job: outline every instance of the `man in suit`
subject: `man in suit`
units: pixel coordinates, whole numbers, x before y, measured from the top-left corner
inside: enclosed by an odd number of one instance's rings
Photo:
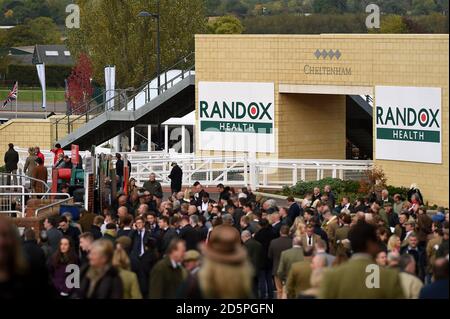
[[[315,256],[324,256],[326,260],[326,267],[332,267],[336,257],[326,252],[326,247],[327,249],[326,243],[322,240],[320,240],[315,243]]]
[[[293,247],[282,252],[279,265],[277,272],[277,275],[280,279],[283,285],[286,283],[287,277],[292,265],[297,262],[304,260],[304,255],[303,250],[301,244],[301,237],[293,237]]]
[[[189,221],[189,217],[187,216],[183,216],[180,222],[180,228],[179,237],[185,241],[187,250],[199,250],[199,249],[198,245],[201,240],[200,237],[200,233],[195,230],[191,225]]]
[[[288,274],[286,282],[286,296],[290,299],[297,298],[301,292],[311,288],[310,280],[312,272],[312,264],[311,266],[312,259],[312,255],[313,249],[309,246],[304,253],[304,260],[300,261],[293,264]]]
[[[180,239],[174,239],[168,247],[166,256],[154,266],[151,272],[150,278],[149,297],[152,299],[175,299],[177,295],[177,292],[181,284],[185,281],[188,276],[188,272],[182,265],[186,249],[184,241]]]
[[[295,201],[294,197],[291,196],[287,198],[287,199],[289,207],[288,214],[288,219],[293,223],[297,217],[301,215],[301,211],[300,207],[296,201]]]
[[[334,254],[336,249],[336,231],[339,227],[338,219],[337,216],[332,215],[330,210],[326,209],[323,213],[323,215],[324,221],[322,225],[322,229],[326,232],[328,240],[329,253]]]
[[[79,247],[79,237],[81,234],[80,230],[76,227],[72,226],[68,220],[65,216],[61,216],[59,220],[59,229],[63,235],[63,236],[67,236],[70,237],[74,246],[75,251],[78,251]]]
[[[426,253],[423,247],[419,246],[419,242],[416,234],[412,232],[412,234],[408,236],[408,244],[401,248],[400,252],[403,256],[403,254],[408,254],[413,256],[415,260],[416,264],[416,275],[424,282],[426,271]]]
[[[158,223],[160,230],[160,236],[158,245],[159,251],[161,256],[165,254],[167,249],[169,245],[172,240],[173,239],[178,237],[178,235],[176,231],[172,226],[171,228],[169,222],[169,218],[166,216],[162,216],[158,219]]]
[[[340,255],[340,254],[344,255],[348,253],[350,250],[350,244],[348,240],[348,236],[350,229],[351,219],[350,215],[349,215],[345,213],[341,213],[339,217],[339,222],[340,220],[341,227],[336,230],[336,234],[335,238],[336,242],[336,255]]]
[[[258,295],[258,276],[259,272],[263,269],[264,264],[263,247],[261,243],[254,239],[249,230],[244,230],[241,235],[241,239],[247,251],[249,259],[254,269],[253,284],[253,288],[254,296],[257,297]]]
[[[409,242],[409,237],[415,233],[415,226],[416,226],[414,221],[406,221],[408,222],[404,223],[405,235],[402,241],[402,242],[401,246],[404,247],[408,246]]]
[[[381,192],[381,199],[380,201],[382,205],[383,206],[388,203],[393,204],[393,200],[392,197],[389,196],[389,191],[387,189],[383,189]]]
[[[338,207],[337,209],[337,213],[343,212],[341,211],[345,209],[353,213],[354,208],[352,204],[350,202],[349,198],[344,196],[342,199],[341,203]]]
[[[279,212],[278,211],[274,211],[270,216],[272,223],[272,230],[274,234],[275,238],[278,238],[280,233],[280,230],[282,225]]]
[[[120,218],[120,227],[118,231],[117,232],[117,238],[121,237],[122,236],[129,236],[129,235],[133,230],[132,231],[133,217],[130,215],[128,214]]]
[[[51,249],[50,252],[49,256],[52,256],[54,252],[58,251],[59,245],[60,239],[61,239],[63,235],[62,234],[57,228],[57,221],[55,217],[49,217],[44,220],[44,227],[46,231],[48,240],[48,243]]]
[[[354,225],[351,229],[348,236],[354,253],[350,260],[334,269],[328,270],[323,279],[320,290],[319,297],[326,299],[395,299],[404,297],[399,275],[396,270],[379,267],[375,264],[374,259],[379,251],[379,246],[375,226],[362,221]],[[372,268],[376,270],[378,276],[374,276],[374,270],[366,272]],[[373,287],[366,283],[374,282]],[[374,280],[368,277],[372,275]]]
[[[292,240],[289,236],[289,226],[283,225],[280,230],[280,237],[272,240],[269,246],[268,256],[272,261],[272,275],[274,276],[277,293],[277,299],[282,299],[283,288],[281,280],[278,276],[277,272],[279,265],[282,252],[288,249],[292,248]]]
[[[135,225],[136,229],[133,230],[128,234],[132,241],[131,248],[131,254],[135,257],[140,257],[144,254],[146,245],[148,241],[152,239],[150,231],[145,229],[145,220],[141,217],[137,217],[135,221]]]
[[[129,237],[131,240],[131,248],[130,257],[132,268],[132,270],[136,273],[141,293],[144,295],[148,294],[148,273],[144,270],[147,270],[148,265],[148,260],[144,257],[146,254],[147,247],[150,247],[155,244],[150,243],[156,240],[151,236],[151,232],[145,227],[145,221],[143,217],[140,216],[135,219],[135,229],[129,233]]]
[[[259,285],[259,296],[262,300],[266,298],[271,299],[273,298],[273,289],[272,266],[272,262],[269,257],[269,249],[270,245],[274,238],[273,233],[268,221],[264,219],[259,222],[259,230],[254,234],[254,239],[261,243],[263,251],[263,266],[258,275]],[[248,217],[244,216],[242,218],[243,220],[248,219]],[[248,226],[248,230],[251,231]]]
[[[303,247],[304,251],[308,248],[309,248],[313,249],[316,242],[320,240],[321,240],[320,236],[314,233],[314,226],[313,224],[309,224],[307,225],[306,226],[306,230],[304,235],[302,235],[301,240],[301,246]]]

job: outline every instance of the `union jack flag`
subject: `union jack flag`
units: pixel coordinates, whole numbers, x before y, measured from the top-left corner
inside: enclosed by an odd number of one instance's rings
[[[9,103],[16,100],[17,99],[18,89],[18,82],[16,81],[13,88],[9,93],[6,99],[3,104],[3,108],[5,108],[7,105]]]

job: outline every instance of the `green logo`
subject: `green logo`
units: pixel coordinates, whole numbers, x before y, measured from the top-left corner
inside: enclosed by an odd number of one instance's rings
[[[377,139],[395,140],[410,141],[423,142],[440,143],[440,126],[438,120],[440,109],[422,108],[417,111],[415,108],[397,108],[388,107],[386,112],[382,107],[377,106],[376,111],[376,118],[377,126],[383,125],[397,127],[402,125],[402,128],[377,128]],[[420,129],[416,129],[419,125]]]
[[[273,132],[273,128],[272,117],[269,111],[273,104],[271,103],[267,103],[255,102],[245,103],[238,101],[230,103],[224,102],[219,102],[215,101],[212,105],[205,101],[200,101],[200,119],[208,119],[208,121],[201,121],[200,127],[201,131],[216,131],[234,133],[256,133],[269,134]],[[237,120],[242,120],[247,118],[247,121],[234,121]]]

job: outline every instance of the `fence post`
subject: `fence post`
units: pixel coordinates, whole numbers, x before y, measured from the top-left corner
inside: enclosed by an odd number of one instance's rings
[[[292,180],[292,186],[295,186],[297,184],[298,180],[297,164],[295,164],[293,165]]]
[[[224,184],[227,183],[228,179],[228,173],[227,160],[225,160],[224,163],[224,176],[223,178]]]

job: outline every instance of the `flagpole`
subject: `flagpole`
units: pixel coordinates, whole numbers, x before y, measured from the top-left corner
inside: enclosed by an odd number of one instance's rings
[[[15,102],[17,103],[15,103],[16,105],[16,114],[15,112],[16,116],[16,120],[18,117],[18,113],[17,115],[18,109],[18,81],[17,84],[17,90]]]

